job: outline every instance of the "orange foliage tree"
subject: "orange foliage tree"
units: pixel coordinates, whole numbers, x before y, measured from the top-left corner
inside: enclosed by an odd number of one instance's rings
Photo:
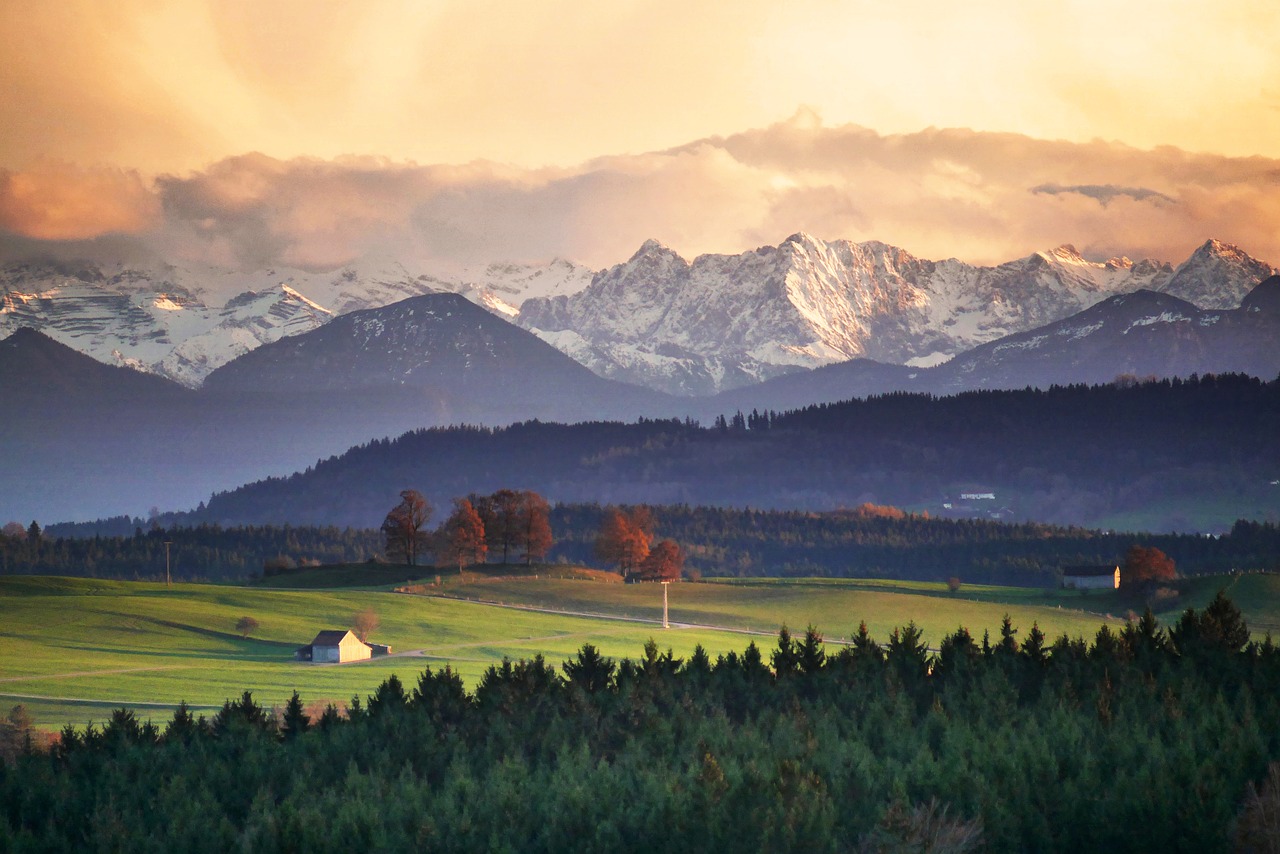
[[[455,499],[453,512],[441,529],[441,556],[450,563],[456,562],[460,572],[466,563],[476,564],[484,561],[487,551],[484,525],[479,514],[468,499]]]
[[[1177,576],[1175,562],[1158,548],[1135,545],[1127,551],[1122,571],[1122,581],[1135,582],[1171,580]]]
[[[683,568],[684,557],[680,546],[675,542],[669,539],[665,539],[653,546],[645,560],[641,562],[636,575],[640,578],[646,580],[668,581],[680,579]]]
[[[520,508],[518,519],[516,542],[523,550],[526,564],[544,560],[554,542],[549,519],[550,504],[540,495],[532,491],[520,492]]]
[[[597,556],[605,562],[615,564],[624,575],[631,574],[649,555],[649,546],[652,536],[652,518],[647,509],[642,507],[627,513],[618,508],[608,508],[596,545]]]

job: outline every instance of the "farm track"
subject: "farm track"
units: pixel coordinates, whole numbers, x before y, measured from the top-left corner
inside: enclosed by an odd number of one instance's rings
[[[558,609],[537,606],[508,603],[478,598],[473,598],[435,593],[437,594],[410,594],[422,595],[426,598],[437,598],[501,608],[560,616],[569,616],[627,623],[661,626],[663,621],[655,619],[585,611]],[[772,638],[777,636],[778,632],[700,623],[669,621],[669,629],[703,630]],[[839,645],[848,645],[848,641],[837,639],[824,639],[824,643]],[[528,640],[544,640],[539,638],[531,638]],[[467,644],[472,647],[478,644]]]

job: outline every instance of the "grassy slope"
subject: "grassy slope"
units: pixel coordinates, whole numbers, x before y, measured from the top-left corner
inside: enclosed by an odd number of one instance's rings
[[[209,709],[249,688],[265,704],[282,704],[295,688],[308,703],[367,695],[392,672],[410,684],[425,666],[451,662],[471,687],[491,662],[541,653],[558,665],[588,640],[613,657],[636,657],[650,636],[684,656],[699,642],[714,654],[744,647],[748,639],[735,632],[677,628],[665,632],[654,625],[493,607],[475,602],[391,593],[388,589],[292,590],[183,584],[168,590],[161,584],[58,578],[0,577],[0,650],[0,709],[23,701],[43,728],[103,719],[116,704],[129,703],[163,723],[179,699]],[[893,627],[914,619],[931,643],[962,624],[979,636],[985,628],[995,633],[1006,611],[1024,633],[1035,620],[1050,637],[1064,632],[1091,637],[1108,612],[1122,615],[1132,604],[1118,594],[1089,594],[968,586],[953,596],[940,585],[865,581],[679,583],[670,587],[671,620],[773,633],[783,621],[799,631],[812,622],[832,640],[847,637],[864,618],[875,637],[885,638]],[[464,584],[447,577],[444,591],[451,595],[541,607],[653,619],[660,619],[661,589],[655,585],[602,584],[579,580],[478,580],[472,574]],[[343,628],[356,610],[372,606],[383,623],[372,639],[392,645],[395,651],[422,650],[423,656],[399,656],[343,666],[316,666],[292,661],[292,651],[322,628]],[[1280,632],[1280,577],[1256,575],[1236,580],[1230,590],[1255,632]],[[1200,579],[1161,616],[1167,624],[1187,605],[1204,606],[1224,579]],[[261,623],[251,639],[240,638],[232,628],[242,614]],[[5,695],[45,695],[47,701]]]

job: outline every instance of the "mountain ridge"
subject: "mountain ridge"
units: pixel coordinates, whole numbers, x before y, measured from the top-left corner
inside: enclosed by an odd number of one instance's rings
[[[1271,266],[1253,259],[1232,245],[1210,239],[1178,267],[1149,260],[1134,262],[1121,256],[1102,262],[1087,261],[1070,244],[988,268],[953,260],[927,261],[883,242],[826,241],[798,232],[780,243],[733,255],[701,255],[689,261],[656,241],[646,241],[628,261],[598,273],[589,286],[573,295],[530,299],[523,304],[516,321],[601,374],[679,394],[702,395],[856,357],[887,363],[929,366],[975,346],[1066,317],[1110,296],[1145,288],[1236,304]]]

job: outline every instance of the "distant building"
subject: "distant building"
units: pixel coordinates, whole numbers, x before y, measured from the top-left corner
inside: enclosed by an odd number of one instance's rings
[[[994,500],[996,495],[992,492],[972,492],[968,493],[961,493],[960,498],[967,501],[980,500]]]
[[[1062,567],[1062,588],[1079,589],[1118,589],[1120,585],[1120,565],[1105,565],[1103,566],[1074,566]]]
[[[371,658],[373,651],[371,646],[361,641],[349,630],[325,630],[319,632],[311,644],[299,648],[295,653],[296,660],[320,663],[343,663],[351,661],[364,660]]]

